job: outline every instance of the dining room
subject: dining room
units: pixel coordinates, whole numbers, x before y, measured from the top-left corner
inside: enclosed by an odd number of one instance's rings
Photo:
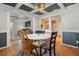
[[[79,19],[78,21],[79,17],[79,11],[78,13],[79,8],[79,4],[77,3],[0,3],[0,21],[3,21],[1,22],[0,23],[0,55],[7,56],[79,56],[79,35],[78,37],[79,33],[78,32],[79,28],[75,26],[79,25]],[[76,24],[73,23],[75,22]]]

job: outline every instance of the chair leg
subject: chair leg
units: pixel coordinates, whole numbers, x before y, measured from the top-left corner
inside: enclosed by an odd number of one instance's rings
[[[48,52],[47,51],[45,48],[43,53],[42,51],[42,47],[40,51],[41,55],[42,55]]]
[[[35,50],[37,54],[38,55],[37,47]]]
[[[28,56],[30,56],[30,53],[28,53]]]
[[[44,53],[43,54],[47,53],[47,51],[48,50],[44,49]]]
[[[47,52],[46,48],[44,53],[48,53]]]
[[[54,56],[56,56],[55,47],[54,48]]]
[[[42,54],[42,48],[40,46],[40,57]]]
[[[32,51],[28,53],[28,56],[30,56],[33,52]]]
[[[21,55],[23,56],[23,55],[25,51],[24,52],[23,50]]]
[[[49,51],[49,56],[51,56],[51,48]]]

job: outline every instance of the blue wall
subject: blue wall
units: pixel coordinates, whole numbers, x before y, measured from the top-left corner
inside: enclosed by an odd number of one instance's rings
[[[63,36],[62,43],[74,46],[79,47],[79,33],[73,32],[63,32]]]
[[[0,47],[3,47],[7,46],[7,33],[0,33]]]

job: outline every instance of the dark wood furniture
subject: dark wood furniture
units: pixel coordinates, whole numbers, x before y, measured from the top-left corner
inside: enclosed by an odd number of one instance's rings
[[[44,43],[41,47],[41,49],[45,49],[45,53],[46,53],[48,49],[49,50],[49,54],[51,57],[51,52],[53,51],[51,51],[53,48],[54,56],[56,56],[55,50],[56,42],[57,32],[53,32],[52,31],[50,40]]]

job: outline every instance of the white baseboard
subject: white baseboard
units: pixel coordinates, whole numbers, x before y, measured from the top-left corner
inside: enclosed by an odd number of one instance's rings
[[[4,47],[0,47],[0,49],[8,48],[6,47],[8,46]]]
[[[78,48],[79,50],[79,47],[74,46],[67,44],[62,43],[62,45],[63,45],[74,48]]]
[[[12,45],[7,45],[9,46],[1,47],[0,48],[1,49],[2,49],[10,47]]]

